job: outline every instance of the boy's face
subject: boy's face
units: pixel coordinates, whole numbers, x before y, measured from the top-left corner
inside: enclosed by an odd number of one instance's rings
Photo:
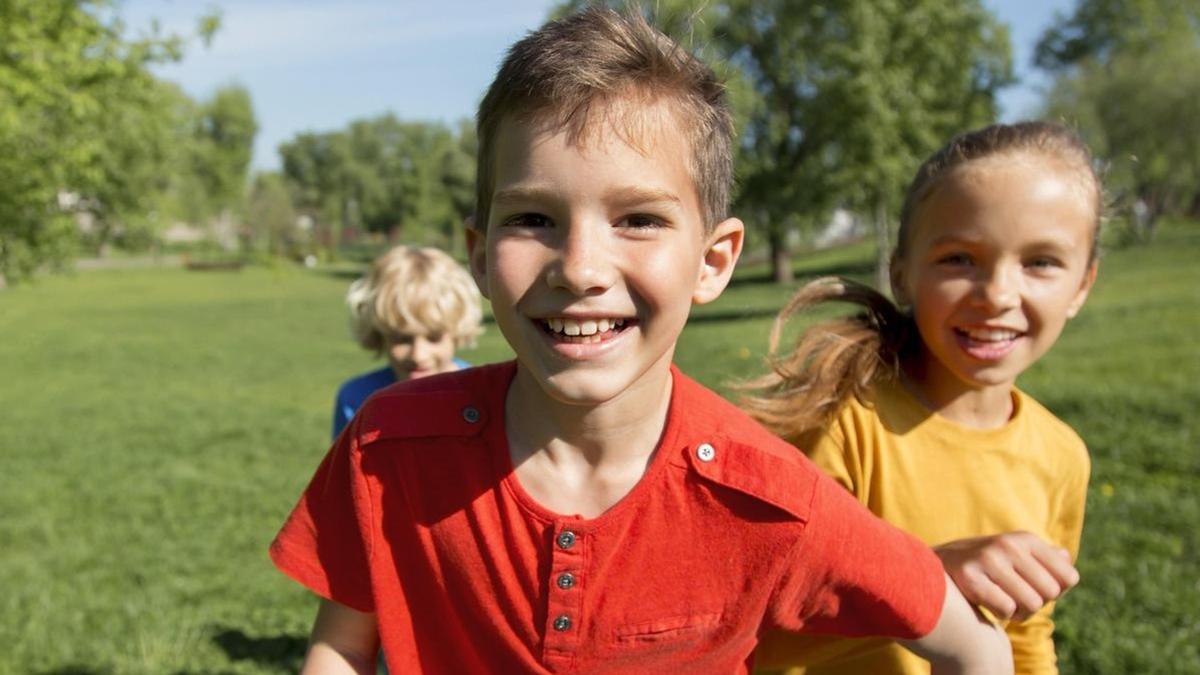
[[[537,125],[504,120],[495,142],[493,199],[488,222],[467,230],[472,271],[484,295],[490,299],[497,324],[516,353],[522,367],[550,397],[566,403],[597,405],[638,390],[660,397],[678,336],[686,321],[692,303],[710,302],[722,292],[740,252],[743,225],[733,218],[705,233],[697,191],[685,164],[690,152],[665,105],[638,111],[643,150],[628,145],[606,122],[583,143],[571,143],[564,131],[548,131]],[[594,112],[594,120],[604,120],[603,112]]]
[[[389,364],[399,381],[424,377],[457,369],[454,360],[456,345],[454,338],[447,333],[425,334],[407,334],[386,335],[385,340],[385,351]]]

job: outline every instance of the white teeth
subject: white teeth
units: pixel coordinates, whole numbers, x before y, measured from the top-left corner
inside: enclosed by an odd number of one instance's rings
[[[596,337],[611,330],[622,327],[625,323],[625,319],[606,319],[608,318],[576,320],[568,318],[547,318],[543,320],[544,326],[552,332],[572,337]]]
[[[1018,334],[1016,331],[1001,329],[968,329],[964,331],[970,339],[978,341],[1005,341],[1015,339]]]

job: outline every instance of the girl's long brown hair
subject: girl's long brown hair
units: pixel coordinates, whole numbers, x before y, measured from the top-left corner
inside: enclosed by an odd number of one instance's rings
[[[823,277],[808,283],[795,294],[776,318],[770,335],[768,360],[772,371],[739,387],[750,393],[741,403],[751,415],[782,438],[793,441],[824,423],[850,395],[862,398],[874,381],[896,376],[901,359],[916,347],[918,338],[913,321],[888,298],[867,285],[834,277]],[[782,357],[777,352],[788,319],[813,306],[831,302],[842,302],[860,306],[862,311],[854,316],[822,322],[803,332],[790,352]]]
[[[910,314],[870,286],[829,276],[808,283],[795,294],[777,317],[770,336],[768,361],[772,372],[737,387],[746,393],[741,406],[776,434],[792,442],[825,425],[837,409],[852,395],[862,400],[873,382],[899,376],[901,362],[919,350],[921,340]],[[897,246],[892,255],[893,266],[903,259],[916,212],[949,173],[971,161],[1005,153],[1031,153],[1051,157],[1079,175],[1096,212],[1090,259],[1096,260],[1104,194],[1089,149],[1075,133],[1061,124],[1034,120],[1010,125],[998,124],[959,135],[924,162],[907,190],[902,211]],[[784,327],[791,317],[813,306],[833,302],[844,302],[859,306],[862,311],[853,317],[822,322],[804,331],[789,354],[781,356],[777,352]]]

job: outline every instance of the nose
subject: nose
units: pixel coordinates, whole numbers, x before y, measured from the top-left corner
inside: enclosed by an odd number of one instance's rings
[[[1020,276],[1019,269],[1014,269],[1009,265],[996,265],[989,268],[983,269],[979,282],[977,295],[983,305],[995,311],[1007,310],[1018,306],[1020,302]]]
[[[550,286],[565,289],[577,296],[597,295],[612,286],[614,279],[614,270],[608,234],[611,227],[606,221],[598,220],[594,222],[580,220],[572,222],[562,229],[561,239],[558,243],[559,253],[556,261],[548,269],[546,279]]]

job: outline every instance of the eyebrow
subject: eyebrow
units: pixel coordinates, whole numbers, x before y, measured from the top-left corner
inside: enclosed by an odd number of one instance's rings
[[[1034,241],[1027,245],[1026,249],[1040,249],[1051,248],[1069,251],[1075,249],[1075,243],[1068,238],[1062,237],[1045,236]],[[948,245],[970,245],[979,244],[981,241],[952,234],[945,234],[936,238],[928,244],[930,249]]]

